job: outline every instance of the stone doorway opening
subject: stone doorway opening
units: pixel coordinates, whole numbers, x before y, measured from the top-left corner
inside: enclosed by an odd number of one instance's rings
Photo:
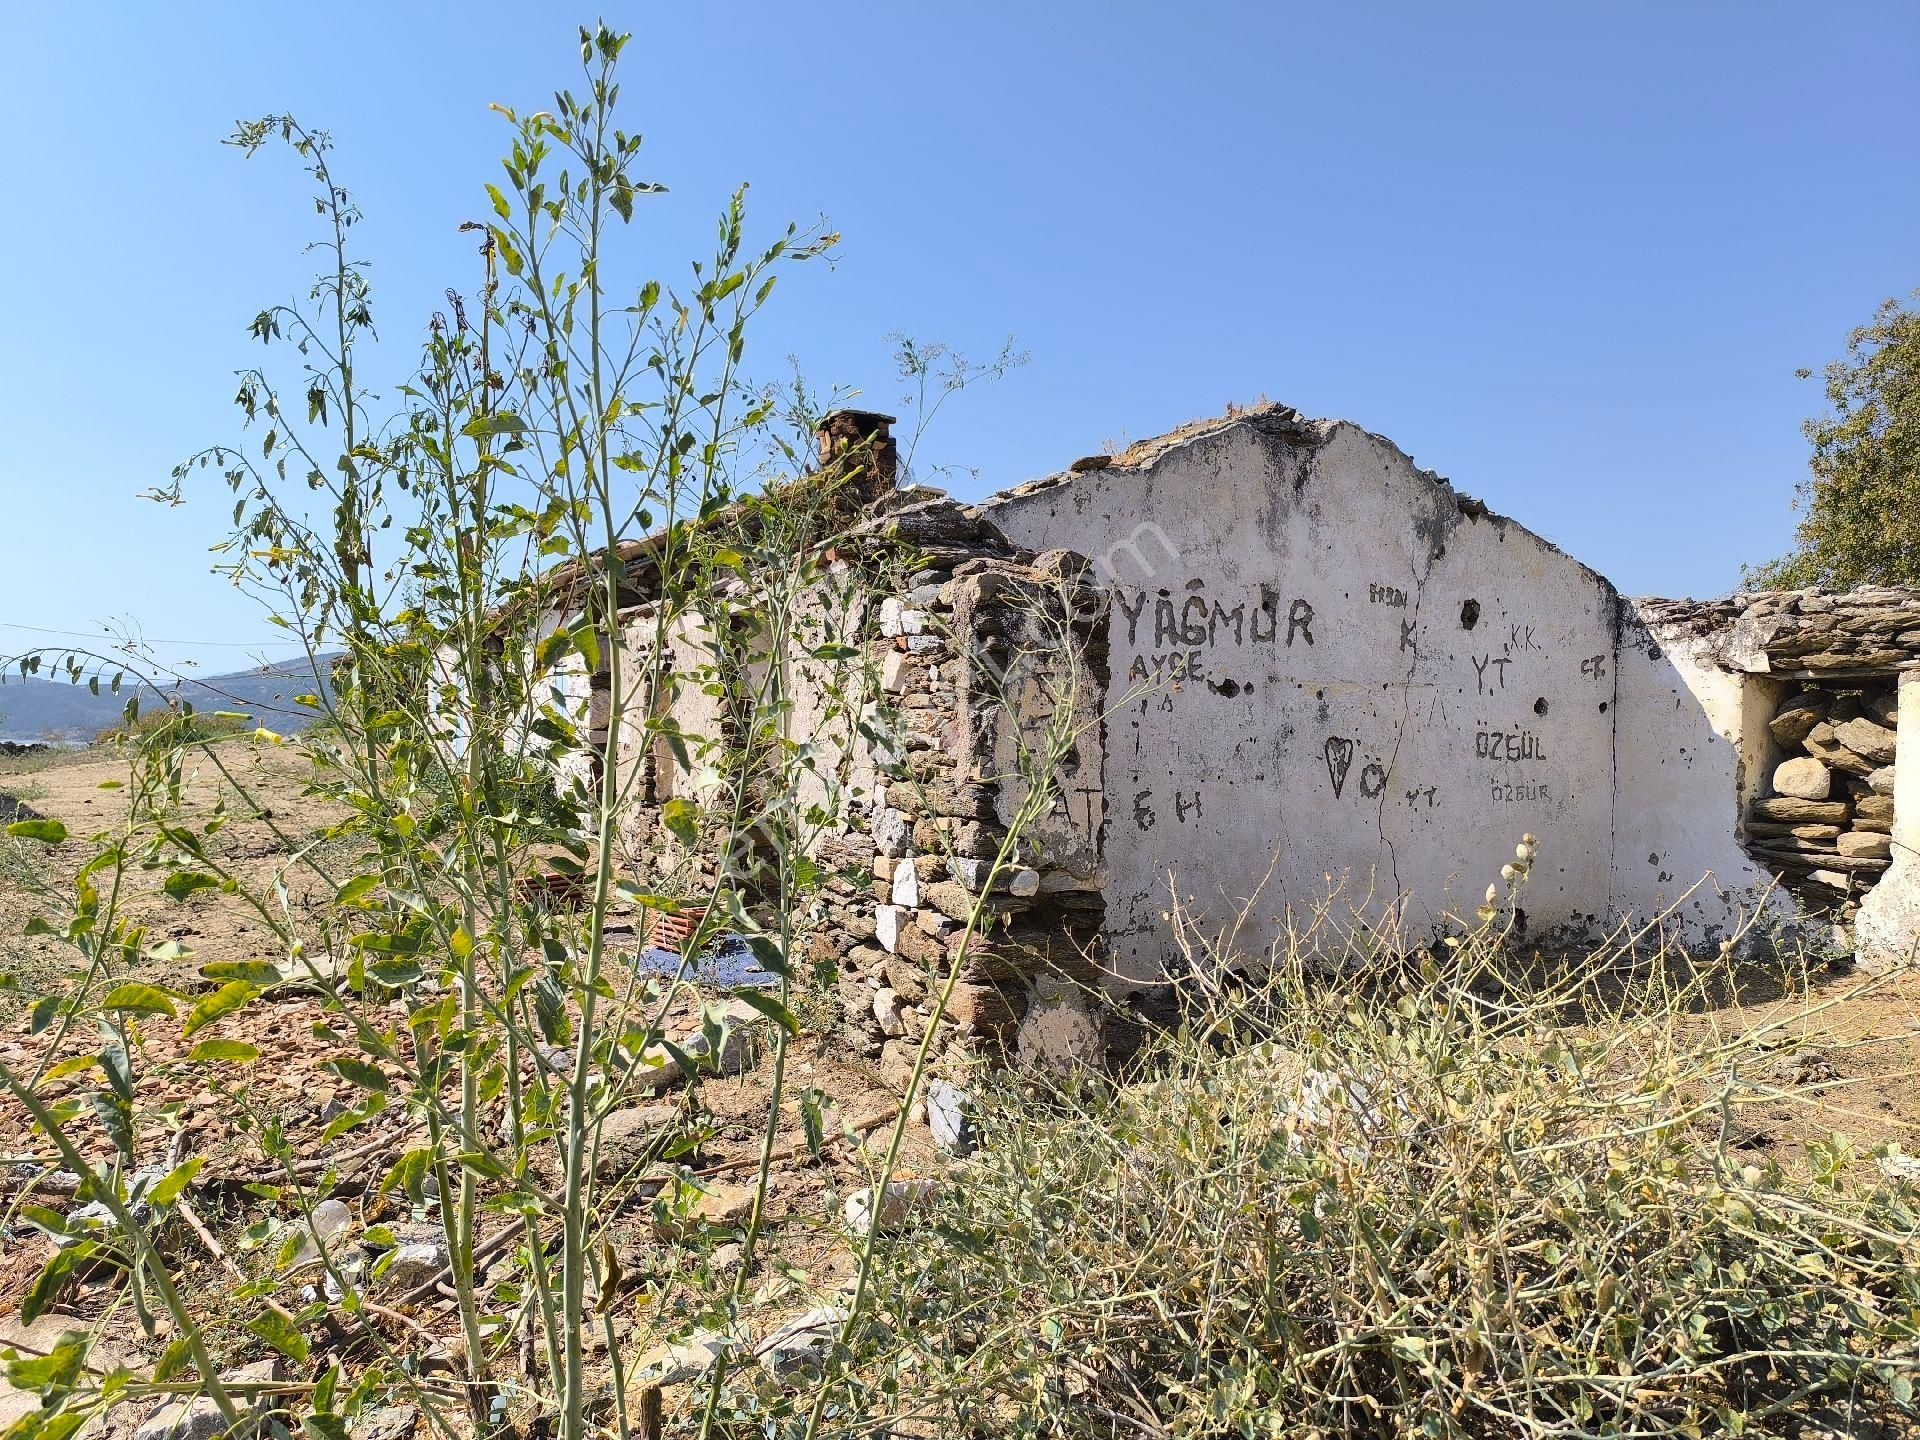
[[[1755,862],[1772,873],[1806,910],[1851,926],[1860,904],[1891,864],[1894,805],[1894,765],[1898,715],[1895,674],[1881,674],[1780,684],[1760,747],[1768,759],[1745,818],[1741,841]]]

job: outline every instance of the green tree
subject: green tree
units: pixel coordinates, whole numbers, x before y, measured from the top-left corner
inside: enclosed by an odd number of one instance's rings
[[[1828,365],[1822,374],[1833,413],[1808,420],[1803,427],[1812,445],[1809,476],[1797,489],[1795,507],[1801,514],[1792,553],[1745,572],[1748,588],[1789,588],[1818,585],[1844,589],[1863,583],[1920,584],[1920,314],[1889,299],[1880,306],[1871,322],[1851,332],[1847,356]]]

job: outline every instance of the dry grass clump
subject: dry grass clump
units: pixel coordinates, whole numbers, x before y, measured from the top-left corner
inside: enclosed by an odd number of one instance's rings
[[[1720,1034],[1699,1013],[1729,976],[1610,949],[1515,980],[1495,920],[1462,939],[1444,962],[1366,959],[1332,981],[1297,951],[1277,955],[1267,978],[1230,995],[1189,993],[1187,1021],[1152,1051],[1147,1078],[1116,1086],[1085,1076],[1043,1094],[1008,1086],[986,1100],[987,1150],[943,1199],[938,1232],[891,1251],[883,1363],[861,1366],[849,1412],[915,1412],[933,1433],[1070,1436],[1535,1436],[1906,1433],[1920,1361],[1920,1216],[1912,1170],[1897,1154],[1861,1157],[1839,1136],[1792,1164],[1755,1164],[1729,1152],[1730,1125],[1745,1104],[1777,1100],[1781,1030]]]
[[[259,723],[251,716],[235,712],[205,712],[186,707],[162,706],[141,711],[132,721],[101,730],[91,744],[102,747],[151,738],[162,731],[183,744],[191,744],[249,732]]]

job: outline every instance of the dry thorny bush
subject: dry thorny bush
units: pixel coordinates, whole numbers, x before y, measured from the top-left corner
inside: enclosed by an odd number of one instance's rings
[[[938,1213],[938,1240],[893,1251],[881,1363],[865,1362],[863,1386],[887,1373],[940,1433],[1103,1436],[1592,1435],[1906,1433],[1920,1371],[1920,1169],[1893,1149],[1862,1158],[1838,1135],[1810,1147],[1805,1166],[1739,1156],[1730,1142],[1745,1107],[1778,1102],[1789,1018],[1730,1031],[1711,1020],[1738,968],[1616,940],[1559,963],[1517,966],[1501,915],[1490,911],[1438,953],[1406,959],[1389,934],[1349,939],[1337,963],[1296,934],[1232,987],[1203,978],[1247,970],[1180,914],[1194,968],[1183,1024],[1154,1043],[1143,1076],[1119,1085],[1086,1075],[1047,1094],[1004,1086],[987,1101],[987,1149]],[[1797,1023],[1883,982],[1868,980],[1789,1015]]]

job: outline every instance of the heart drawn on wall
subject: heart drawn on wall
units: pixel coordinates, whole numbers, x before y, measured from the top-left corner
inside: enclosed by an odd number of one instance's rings
[[[1349,772],[1354,753],[1355,743],[1352,739],[1330,736],[1324,744],[1324,754],[1335,797],[1339,798]]]

